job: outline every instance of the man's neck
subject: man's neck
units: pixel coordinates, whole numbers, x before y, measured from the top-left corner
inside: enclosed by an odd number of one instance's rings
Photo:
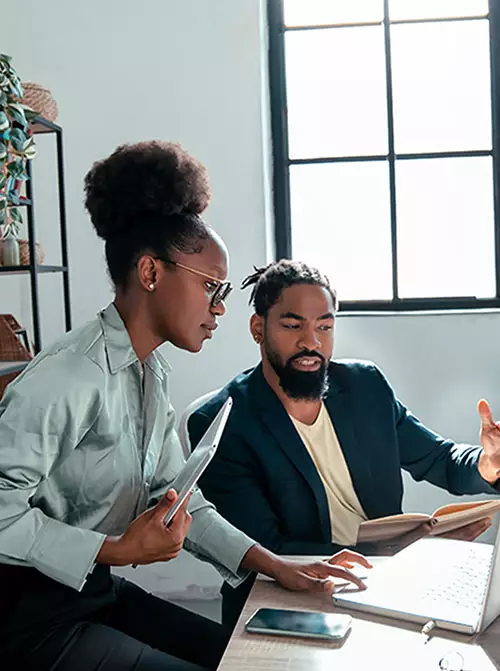
[[[300,422],[311,426],[316,420],[320,411],[322,402],[321,399],[307,400],[299,400],[290,398],[284,391],[280,385],[278,376],[270,364],[267,359],[263,359],[262,364],[263,374],[267,382],[282,403],[287,413]]]

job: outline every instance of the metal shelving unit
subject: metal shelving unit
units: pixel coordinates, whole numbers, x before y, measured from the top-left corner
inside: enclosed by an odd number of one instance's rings
[[[35,205],[32,186],[32,171],[31,162],[28,162],[29,179],[26,184],[26,197],[22,199],[20,205],[27,208],[28,242],[31,262],[27,265],[13,266],[0,266],[0,275],[10,275],[29,274],[30,278],[34,349],[37,354],[42,347],[41,334],[38,275],[48,273],[62,273],[65,325],[66,331],[71,330],[71,314],[67,240],[65,188],[64,188],[63,141],[63,132],[60,126],[38,116],[32,122],[31,126],[34,134],[54,134],[56,143],[56,149],[58,192],[60,234],[62,265],[40,265],[36,263],[36,240]],[[0,375],[21,370],[27,362],[0,362]],[[8,364],[12,366],[18,366],[15,371],[6,368]]]

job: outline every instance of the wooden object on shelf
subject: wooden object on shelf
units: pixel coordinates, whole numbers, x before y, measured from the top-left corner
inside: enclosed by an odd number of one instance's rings
[[[19,374],[24,366],[21,362],[27,362],[33,358],[33,356],[27,333],[12,315],[8,314],[0,314],[0,364],[0,399],[3,394],[7,385]],[[2,369],[11,371],[6,374],[2,374]],[[7,362],[11,362],[13,366],[6,367]]]

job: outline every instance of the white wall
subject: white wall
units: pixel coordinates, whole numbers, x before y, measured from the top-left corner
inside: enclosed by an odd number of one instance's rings
[[[262,112],[267,102],[262,0],[147,0],[141,4],[131,0],[89,0],[82,2],[24,0],[22,22],[14,2],[6,4],[2,12],[2,50],[13,55],[15,67],[25,80],[34,80],[51,88],[60,108],[59,121],[64,128],[72,298],[75,326],[91,318],[112,296],[104,268],[101,243],[96,238],[82,207],[82,180],[92,161],[108,154],[121,142],[157,138],[179,141],[207,165],[215,194],[207,216],[228,243],[232,259],[231,277],[237,285],[254,264],[264,263],[268,257],[270,197],[268,127]],[[381,366],[403,401],[430,427],[458,440],[476,441],[478,429],[474,403],[486,395],[500,419],[500,357],[498,351],[499,314],[474,314],[338,317],[336,355],[372,359]],[[218,385],[255,361],[257,353],[247,333],[247,297],[235,291],[216,338],[196,357],[167,347],[167,355],[174,367],[172,383],[174,405],[180,409],[197,396]],[[36,192],[44,216],[39,220],[40,236],[49,257],[55,251],[54,220],[47,212],[54,207],[53,178],[47,160],[49,149],[40,143]],[[150,571],[141,571],[142,579],[161,592],[180,591],[190,584],[192,596],[199,596],[199,585],[213,584],[213,574],[192,563],[182,571],[169,564],[160,578]],[[409,510],[430,510],[450,497],[428,485],[408,483],[406,501]],[[60,302],[51,284],[44,301],[44,333],[49,340],[61,330],[54,312]],[[0,306],[7,303],[5,279],[0,288]],[[19,309],[26,324],[29,303],[24,299]],[[8,307],[12,310],[17,288],[11,284]]]

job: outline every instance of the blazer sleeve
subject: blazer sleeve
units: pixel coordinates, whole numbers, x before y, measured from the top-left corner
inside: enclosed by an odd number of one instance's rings
[[[280,522],[270,504],[262,479],[259,475],[259,466],[242,436],[237,431],[235,426],[229,423],[225,430],[215,456],[200,480],[200,486],[207,499],[212,502],[225,518],[233,525],[268,549],[278,554],[303,555],[331,555],[343,548],[332,543],[292,541],[286,538],[280,528]],[[206,430],[211,421],[210,417],[202,411],[196,411],[189,419],[188,430],[192,444],[196,444]]]
[[[418,418],[414,416],[408,408],[396,398],[393,389],[380,371],[376,369],[390,398],[393,407],[396,430],[400,453],[401,466],[417,481],[425,480],[456,495],[467,494],[498,494],[498,490],[483,479],[478,470],[478,462],[482,447],[458,444],[435,433],[422,424]]]

